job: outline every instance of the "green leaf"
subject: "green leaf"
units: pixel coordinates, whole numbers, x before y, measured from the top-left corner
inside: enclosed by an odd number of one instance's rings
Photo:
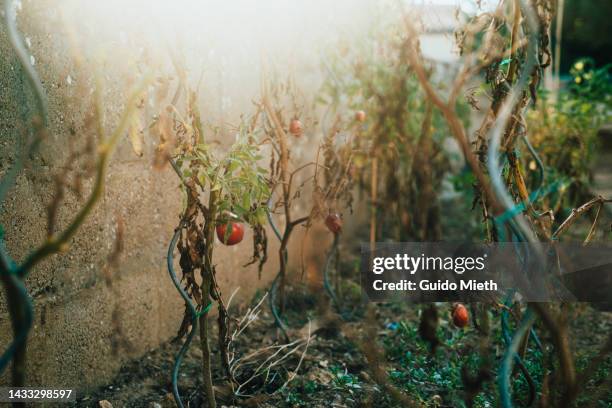
[[[232,210],[238,217],[239,218],[243,219],[248,212],[245,208],[237,204],[233,206]]]
[[[230,159],[230,161],[227,167],[227,172],[230,174],[234,172],[238,167],[239,169],[240,164],[238,161]]]
[[[262,225],[266,223],[268,208],[263,206],[259,206],[256,210],[255,213],[255,217],[257,221],[258,224]]]
[[[244,208],[249,209],[251,206],[251,198],[249,193],[247,192],[245,192],[242,197],[242,201],[241,203]]]

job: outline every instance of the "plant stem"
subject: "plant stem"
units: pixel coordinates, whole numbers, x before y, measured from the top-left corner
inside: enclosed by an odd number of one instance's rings
[[[564,0],[559,0],[557,7],[557,14],[556,23],[555,38],[554,61],[554,85],[553,92],[554,100],[558,102],[558,97],[560,86],[560,77],[561,55],[561,49],[563,28],[564,12]]]
[[[373,251],[375,246],[376,238],[376,229],[377,201],[377,184],[378,162],[378,156],[375,154],[372,161],[371,180],[371,198],[372,202],[370,212],[371,210],[370,219],[370,250]]]
[[[290,206],[291,194],[288,168],[289,164],[289,153],[287,145],[287,138],[280,121],[268,99],[267,93],[264,93],[262,100],[265,108],[274,126],[274,129],[279,143],[280,151],[280,175],[282,187],[283,199],[283,204],[285,216],[285,229],[279,250],[280,270],[279,274],[280,278],[280,287],[279,291],[280,301],[280,312],[284,314],[285,306],[285,288],[286,280],[287,258],[285,254],[292,228],[292,223]]]
[[[216,403],[212,381],[211,364],[211,354],[208,342],[209,331],[208,322],[208,312],[203,314],[199,317],[200,335],[200,344],[202,352],[202,363],[203,381],[206,400],[202,405],[203,407],[216,408]],[[208,285],[203,287],[203,299],[205,302],[210,301],[210,290],[205,288],[210,286],[210,280],[205,280],[202,285]]]
[[[285,310],[286,298],[286,293],[285,289],[286,281],[287,259],[286,253],[290,232],[286,230],[285,231],[279,250],[280,271],[279,275],[280,279],[279,295],[280,299],[280,313],[284,314]]]
[[[206,243],[206,251],[204,255],[202,272],[202,306],[207,305],[211,302],[211,288],[213,281],[213,266],[212,262],[214,245],[214,237],[217,209],[218,191],[210,191],[208,212],[205,218],[204,231]],[[211,354],[208,341],[209,335],[208,316],[208,312],[201,314],[199,319],[200,333],[200,343],[202,354],[202,368],[204,389],[206,397],[207,403],[203,403],[203,407],[216,408],[216,403],[212,381],[211,364]]]

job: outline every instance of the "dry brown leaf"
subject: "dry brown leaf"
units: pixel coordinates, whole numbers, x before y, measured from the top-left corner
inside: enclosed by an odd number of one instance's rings
[[[142,157],[143,153],[144,135],[142,129],[140,118],[136,115],[134,115],[131,122],[128,133],[131,144],[133,149],[137,156]]]

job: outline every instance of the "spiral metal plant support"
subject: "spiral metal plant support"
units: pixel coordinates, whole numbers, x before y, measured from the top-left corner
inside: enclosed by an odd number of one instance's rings
[[[504,309],[501,316],[502,336],[507,348],[504,355],[500,372],[499,379],[500,394],[503,401],[510,400],[510,383],[509,378],[512,371],[512,366],[507,365],[505,358],[509,352],[513,360],[519,368],[526,380],[529,390],[529,399],[526,406],[531,406],[535,399],[536,395],[536,386],[534,381],[522,359],[517,352],[518,344],[514,350],[514,339],[518,334],[519,342],[522,340],[527,330],[530,330],[533,338],[537,339],[535,332],[531,326],[535,318],[531,309],[527,309],[524,315],[523,321],[512,337],[510,334],[509,321],[509,315],[508,310],[511,306],[511,295],[509,295],[506,300]],[[526,327],[522,330],[522,325],[527,323],[525,322],[528,317],[531,319]],[[506,408],[512,407],[507,405],[502,405]],[[539,344],[539,340],[535,343]]]
[[[18,322],[13,317],[13,327],[16,331],[13,339],[10,344],[0,357],[0,375],[15,357],[15,353],[25,345],[33,320],[33,305],[29,294],[24,284],[24,280],[27,275],[28,271],[15,263],[8,254],[4,246],[4,233],[0,228],[0,277],[7,290],[15,296],[14,300],[9,299],[9,303],[13,302],[15,307],[22,311],[22,316],[17,316]],[[34,122],[34,133],[42,131],[46,125],[48,114],[45,93],[38,75],[36,71],[30,62],[30,58],[18,31],[16,21],[16,10],[14,0],[5,0],[4,9],[5,22],[9,41],[29,84],[33,91],[36,102],[38,123]],[[23,167],[25,161],[18,156],[14,164],[0,181],[0,202],[2,202],[8,189],[12,186],[16,176]],[[35,134],[34,139],[27,150],[30,154],[36,150],[42,138]]]
[[[504,354],[500,371],[499,380],[500,397],[503,408],[512,408],[510,378],[513,367],[513,362],[517,362],[525,374],[526,370],[517,354],[518,349],[523,338],[532,325],[535,321],[535,316],[532,310],[528,308],[526,311],[520,324],[517,328]],[[535,386],[531,378],[527,375],[530,389],[530,400],[527,405],[532,405],[535,395]]]
[[[279,270],[273,281],[269,290],[269,305],[276,325],[281,331],[286,341],[290,340],[289,339],[286,326],[279,314],[276,304],[277,296],[276,298],[277,289],[281,271]],[[272,199],[271,196],[267,203],[269,211],[266,212],[269,223],[275,235],[280,242],[282,242],[282,237],[277,227],[276,226],[271,214],[271,203]],[[288,254],[285,248],[283,255],[286,265],[288,258]]]
[[[176,403],[179,408],[184,408],[178,389],[178,375],[182,361],[198,329],[198,320],[200,316],[208,312],[212,306],[212,302],[199,312],[183,288],[174,270],[174,249],[175,249],[182,230],[185,227],[182,222],[176,229],[169,246],[167,256],[167,266],[170,277],[175,287],[185,302],[189,309],[192,318],[191,323],[191,329],[185,341],[181,347],[175,359],[172,374],[172,385],[173,395]]]
[[[3,280],[7,288],[11,288],[18,296],[15,301],[19,303],[23,311],[23,315],[20,322],[21,327],[15,335],[10,344],[0,357],[0,375],[6,368],[13,359],[18,349],[25,345],[30,330],[33,322],[33,307],[31,298],[23,282],[23,278],[19,277],[15,269],[10,269],[7,271],[0,271]]]
[[[524,0],[520,0],[520,7],[529,28],[527,35],[526,52],[526,60],[516,83],[512,88],[501,108],[492,130],[489,148],[487,154],[487,164],[494,192],[507,211],[495,218],[495,224],[502,229],[507,222],[519,242],[529,242],[535,249],[535,257],[539,264],[544,264],[544,256],[541,246],[522,213],[522,207],[516,205],[503,181],[502,170],[498,154],[503,133],[507,127],[521,95],[528,83],[532,72],[536,67],[536,46],[538,27],[534,9]],[[520,343],[529,329],[537,340],[532,328],[535,318],[532,310],[528,307],[520,324],[510,339],[507,307],[502,313],[502,332],[507,346],[500,370],[498,384],[503,408],[512,408],[512,402],[509,376],[515,361],[526,377],[530,390],[530,405],[535,397],[535,385],[517,352]],[[536,162],[540,171],[540,186],[543,181],[543,164],[527,138],[523,135],[523,139]],[[513,295],[509,293],[506,299],[506,306],[510,305]],[[534,195],[536,200],[539,193],[539,188]],[[531,256],[527,251],[525,257]]]
[[[343,309],[341,302],[336,293],[331,283],[329,278],[332,267],[332,262],[339,252],[340,233],[334,233],[334,240],[331,248],[327,255],[323,272],[323,284],[324,288],[331,300],[334,307],[343,321],[348,321],[354,318],[355,316],[354,312]],[[362,303],[364,300],[362,297]]]
[[[327,256],[323,273],[323,281],[324,287],[330,298],[334,307],[342,316],[341,306],[334,290],[329,279],[329,276],[332,262],[338,251],[340,233],[334,233],[334,238],[332,246]]]
[[[45,125],[48,117],[46,100],[44,90],[38,74],[30,61],[30,56],[22,40],[17,28],[16,19],[16,9],[14,0],[5,0],[5,22],[7,27],[9,40],[13,49],[17,56],[21,66],[24,71],[26,78],[34,93],[37,108],[40,119]]]

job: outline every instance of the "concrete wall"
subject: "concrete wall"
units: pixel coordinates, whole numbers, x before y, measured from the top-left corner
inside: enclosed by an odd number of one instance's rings
[[[136,72],[151,69],[157,74],[171,75],[168,48],[183,54],[193,83],[205,69],[200,104],[208,125],[238,123],[241,114],[251,112],[259,90],[259,58],[263,53],[280,66],[283,75],[292,72],[311,99],[320,81],[318,56],[326,42],[335,40],[327,33],[363,23],[363,19],[354,20],[355,11],[369,19],[365,1],[338,1],[332,6],[323,1],[308,3],[309,12],[294,11],[293,3],[270,1],[257,18],[266,17],[264,22],[249,16],[254,9],[242,1],[225,21],[212,12],[196,38],[188,34],[171,44],[160,44],[155,36],[160,26],[137,14],[125,16],[122,1],[104,10],[106,2],[84,3],[80,1],[20,1],[19,29],[23,32],[46,91],[49,104],[49,136],[18,177],[0,208],[0,224],[4,227],[8,251],[18,261],[45,239],[47,206],[53,197],[53,176],[62,168],[71,146],[82,145],[87,130],[83,124],[94,86],[93,73],[97,70],[103,83],[104,127],[110,130],[115,126]],[[176,176],[168,169],[155,171],[152,165],[153,139],[147,137],[144,158],[136,157],[126,137],[122,138],[110,162],[105,194],[71,242],[68,252],[50,257],[31,271],[26,283],[35,304],[35,319],[28,346],[27,368],[29,385],[75,386],[84,391],[109,381],[122,364],[156,347],[176,334],[184,308],[166,272],[165,254],[182,206]],[[0,176],[6,174],[23,145],[32,105],[32,96],[3,28],[0,32]],[[249,231],[242,246],[218,247],[215,252],[219,283],[227,297],[236,286],[241,288],[235,301],[249,299],[257,288],[265,288],[278,269],[276,241],[270,232],[269,259],[261,281],[257,278],[257,266],[242,268],[251,255],[251,236]],[[115,240],[117,219],[125,220],[124,248],[112,287],[104,282],[104,270]],[[317,243],[316,253],[305,255],[309,263],[308,279],[317,284],[319,269],[313,266],[322,261],[322,242],[332,239],[319,228],[310,234]],[[307,160],[318,144],[314,128],[306,128],[306,136],[293,145],[293,161]],[[0,295],[0,347],[4,350],[12,337],[4,293]],[[58,227],[66,225],[84,201],[67,193],[58,218]],[[200,17],[186,11],[189,26],[199,28]],[[257,45],[262,44],[279,51],[270,56]],[[9,369],[0,378],[0,385],[9,383]],[[304,214],[308,205],[298,204],[295,213]],[[90,191],[92,176],[85,179],[84,192]],[[298,231],[293,242],[299,252],[301,236]],[[131,345],[113,350],[113,341]],[[247,27],[262,38],[238,31]],[[103,8],[83,14],[90,6]],[[133,12],[135,2],[124,3]],[[150,11],[147,1],[139,6]],[[226,125],[223,135],[232,136]],[[316,9],[327,11],[322,18]],[[314,124],[312,116],[304,120]]]
[[[156,347],[174,336],[182,317],[183,305],[169,278],[165,265],[165,253],[181,210],[181,198],[176,177],[169,168],[159,171],[153,169],[150,153],[141,158],[135,156],[126,137],[123,137],[110,163],[104,196],[72,241],[68,252],[53,256],[36,267],[27,279],[27,286],[34,299],[35,320],[28,347],[28,381],[30,385],[91,387],[102,384],[113,376],[122,363]],[[83,142],[83,115],[87,108],[88,95],[92,82],[86,71],[87,61],[79,68],[60,34],[32,22],[45,10],[29,3],[23,12],[28,18],[20,19],[20,29],[26,33],[48,97],[50,114],[49,138],[18,178],[0,208],[0,224],[4,226],[8,251],[19,261],[33,248],[44,241],[46,228],[46,208],[53,195],[52,177],[62,165],[71,145],[75,146]],[[0,177],[15,162],[16,148],[22,146],[31,104],[28,88],[3,29],[0,36]],[[262,280],[258,282],[256,266],[243,268],[251,253],[251,236],[249,231],[244,243],[238,247],[219,246],[216,251],[218,279],[227,297],[235,287],[241,287],[237,301],[248,299],[258,287],[266,287],[276,268],[276,258],[273,253]],[[127,86],[120,70],[107,66],[105,70],[106,84],[104,90],[106,129],[113,129],[125,98]],[[124,248],[112,287],[107,286],[103,278],[103,271],[115,240],[115,226],[118,216],[125,221]],[[0,296],[0,347],[4,350],[11,338],[10,322],[3,292]],[[68,193],[59,215],[59,226],[65,226],[84,201]],[[113,352],[112,340],[121,340],[131,345]],[[118,313],[121,332],[117,334],[113,323],[113,312]],[[0,379],[2,385],[8,383],[10,369]],[[83,190],[88,191],[93,181],[89,176]],[[151,153],[153,148],[149,140],[145,151]],[[271,252],[276,247],[272,239]]]
[[[200,106],[208,126],[221,125],[227,138],[232,136],[225,124],[239,122],[241,113],[251,113],[260,88],[259,60],[264,54],[272,67],[281,67],[281,77],[290,73],[305,91],[304,102],[309,105],[321,81],[319,54],[336,39],[336,31],[347,33],[377,15],[369,11],[377,2],[362,0],[317,1],[301,3],[307,10],[296,10],[296,3],[270,0],[263,9],[254,9],[251,2],[216,2],[218,9],[192,1],[183,2],[199,9],[202,15],[164,1],[168,14],[181,14],[162,27],[158,20],[166,16],[165,11],[151,18],[137,12],[152,9],[146,1],[83,2],[79,0],[22,0],[18,27],[24,35],[47,94],[49,105],[49,135],[0,205],[0,223],[6,231],[6,247],[17,261],[45,240],[47,206],[53,197],[53,177],[64,164],[71,147],[82,145],[87,131],[83,123],[91,102],[95,72],[100,73],[106,130],[114,129],[135,72],[149,70],[160,75],[173,74],[168,49],[184,56],[190,81],[196,84],[203,69]],[[28,384],[76,386],[83,391],[109,381],[121,365],[168,340],[176,333],[184,308],[166,272],[165,254],[182,206],[177,177],[168,169],[157,171],[152,167],[153,139],[147,136],[143,158],[135,157],[127,137],[122,137],[110,163],[105,194],[71,242],[68,252],[50,257],[31,271],[26,283],[35,303],[35,320],[28,347]],[[0,176],[5,175],[22,146],[33,104],[31,94],[3,29],[0,33]],[[252,251],[250,231],[242,245],[235,247],[218,246],[215,252],[219,282],[226,297],[238,286],[237,303],[251,298],[256,289],[267,287],[277,270],[277,244],[270,232],[269,261],[259,281],[256,266],[243,268]],[[308,237],[318,244],[304,256],[309,264],[307,277],[311,285],[320,285],[320,262],[331,236],[318,226]],[[293,144],[293,162],[311,161],[318,142],[311,105],[305,107],[306,136]],[[115,239],[118,218],[125,220],[124,250],[111,288],[104,282],[104,270]],[[57,227],[65,226],[84,202],[73,194],[65,195]],[[0,348],[5,349],[11,338],[10,323],[3,292],[0,296]],[[198,28],[169,43],[160,41],[159,32],[175,28]],[[301,231],[297,231],[293,244],[298,255],[301,248]],[[303,215],[309,208],[304,203],[297,205],[296,214]],[[0,386],[8,383],[10,374],[0,375]],[[85,179],[84,192],[90,191],[92,177]],[[117,341],[130,347],[112,348]],[[300,256],[293,256],[296,271]]]

